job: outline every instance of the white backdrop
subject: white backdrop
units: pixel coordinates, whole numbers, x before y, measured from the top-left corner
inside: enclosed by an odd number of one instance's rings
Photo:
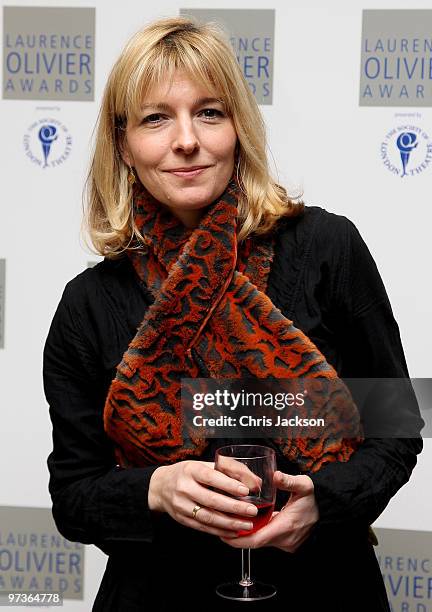
[[[98,259],[82,246],[79,236],[82,190],[89,157],[91,137],[107,73],[128,37],[143,24],[156,18],[178,14],[179,8],[272,8],[276,9],[273,105],[261,107],[268,129],[269,147],[282,185],[303,189],[305,202],[348,216],[355,222],[370,249],[382,274],[400,329],[411,377],[431,377],[430,349],[432,338],[429,322],[431,313],[430,244],[432,168],[409,180],[403,180],[384,169],[379,154],[384,135],[399,122],[396,113],[418,111],[422,116],[415,122],[432,133],[432,108],[361,108],[358,103],[362,8],[410,8],[408,0],[375,0],[365,6],[364,0],[336,1],[305,0],[301,3],[241,1],[208,1],[177,3],[160,0],[157,4],[126,0],[60,1],[8,0],[7,6],[96,6],[96,73],[94,102],[56,102],[1,100],[1,167],[3,171],[0,234],[0,259],[6,259],[6,311],[5,348],[0,350],[1,402],[0,456],[1,474],[0,506],[50,506],[46,460],[51,448],[50,424],[41,381],[42,349],[54,311],[66,282],[83,270],[89,260]],[[401,490],[377,522],[377,526],[432,531],[432,494],[429,486],[432,446],[428,439],[410,483]],[[32,122],[45,116],[51,116],[66,124],[74,142],[69,159],[57,169],[43,171],[24,157],[23,136]],[[107,558],[92,546],[86,551],[85,602],[65,602],[64,610],[89,611]],[[415,8],[431,8],[430,0],[417,0]]]

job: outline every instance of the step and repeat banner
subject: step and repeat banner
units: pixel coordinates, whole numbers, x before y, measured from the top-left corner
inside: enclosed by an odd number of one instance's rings
[[[51,447],[51,428],[41,380],[42,352],[48,328],[66,282],[101,259],[88,250],[81,235],[82,197],[92,144],[92,134],[108,72],[129,36],[154,18],[189,14],[203,21],[216,21],[224,27],[244,74],[258,102],[267,125],[269,157],[275,177],[293,193],[302,193],[306,204],[320,206],[353,219],[373,254],[385,283],[400,330],[411,377],[432,377],[430,320],[432,296],[430,269],[432,166],[432,8],[428,2],[384,1],[364,4],[363,0],[295,3],[226,2],[174,3],[162,0],[155,6],[130,0],[56,1],[9,1],[1,6],[2,34],[1,166],[3,170],[0,233],[0,391],[1,413],[0,444],[0,592],[53,591],[61,593],[65,611],[90,610],[107,560],[97,548],[67,541],[56,530],[51,516],[46,459]],[[376,552],[394,612],[432,612],[432,495],[429,484],[432,447],[428,438],[411,481],[396,495],[375,525],[379,543]]]

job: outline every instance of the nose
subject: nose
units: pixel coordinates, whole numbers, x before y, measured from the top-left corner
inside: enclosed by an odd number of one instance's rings
[[[195,126],[194,126],[192,118],[188,117],[186,118],[178,118],[176,122],[175,130],[172,143],[172,147],[175,152],[182,152],[189,155],[199,149],[199,141]]]

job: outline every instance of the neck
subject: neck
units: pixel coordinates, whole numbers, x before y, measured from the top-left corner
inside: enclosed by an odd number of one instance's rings
[[[180,210],[177,208],[173,208],[167,205],[165,205],[170,211],[186,228],[191,229],[198,227],[200,220],[208,207],[194,210]]]

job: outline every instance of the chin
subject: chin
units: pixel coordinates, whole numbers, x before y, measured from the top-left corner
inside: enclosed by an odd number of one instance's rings
[[[189,188],[185,190],[181,197],[176,197],[174,194],[167,203],[168,206],[188,210],[194,210],[206,207],[214,201],[218,196],[206,190]]]

